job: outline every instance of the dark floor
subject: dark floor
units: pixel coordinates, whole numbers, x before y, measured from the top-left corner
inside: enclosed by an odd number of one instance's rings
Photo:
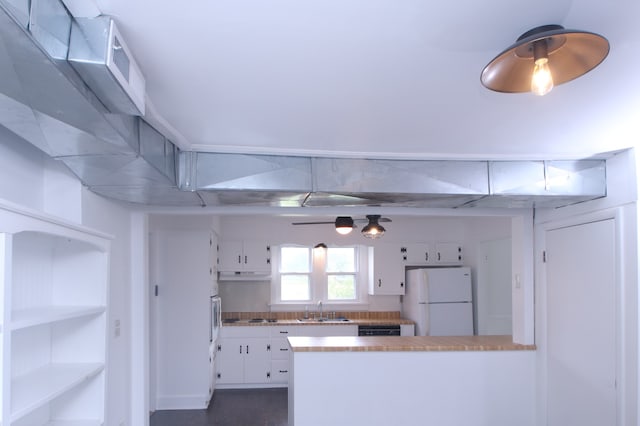
[[[215,390],[213,399],[207,410],[169,410],[157,411],[151,416],[150,426],[286,426],[288,413],[287,387],[277,389],[249,389]]]

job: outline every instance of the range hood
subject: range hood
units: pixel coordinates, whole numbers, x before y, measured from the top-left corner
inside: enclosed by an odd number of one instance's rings
[[[136,99],[144,99],[137,67],[124,68],[124,64],[136,64],[110,17],[73,19],[58,0],[0,0],[0,130],[33,145],[51,157],[60,160],[92,191],[117,200],[145,205],[172,206],[264,206],[285,207],[384,206],[446,208],[500,207],[529,208],[560,207],[606,196],[606,160],[578,159],[572,161],[437,161],[327,158],[274,155],[253,155],[181,151],[164,135],[151,125],[144,108]],[[125,58],[115,59],[116,73],[108,66],[108,56],[125,52]],[[129,78],[124,84],[114,75],[129,69]]]

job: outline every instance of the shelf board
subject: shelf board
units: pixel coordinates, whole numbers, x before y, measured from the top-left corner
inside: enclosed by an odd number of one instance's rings
[[[103,422],[96,420],[55,420],[47,423],[42,426],[102,426]]]
[[[61,364],[54,363],[37,369],[25,375],[15,378],[11,384],[11,422],[15,421],[75,387],[96,375],[104,369],[104,363],[87,363]]]
[[[46,307],[40,307],[18,310],[12,313],[11,329],[15,330],[45,324],[72,319],[99,314],[105,312],[105,306],[48,306]]]

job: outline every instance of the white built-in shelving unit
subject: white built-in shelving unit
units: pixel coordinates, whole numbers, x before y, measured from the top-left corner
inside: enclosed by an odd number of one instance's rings
[[[106,332],[110,238],[106,235],[31,211],[0,202],[0,348],[2,397],[0,401],[0,426],[98,426],[105,424]]]

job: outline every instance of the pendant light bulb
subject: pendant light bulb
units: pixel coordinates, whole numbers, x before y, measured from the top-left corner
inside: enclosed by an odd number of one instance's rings
[[[547,41],[544,39],[533,42],[533,47],[534,67],[531,82],[531,91],[538,96],[543,96],[550,92],[554,86],[552,74],[549,68],[548,49]]]
[[[352,218],[344,216],[340,216],[336,218],[335,224],[335,228],[338,233],[342,235],[347,235],[353,230],[354,226],[354,222]]]
[[[540,58],[535,61],[534,69],[531,82],[531,89],[533,93],[539,96],[545,95],[551,91],[554,87],[553,80],[548,64],[548,58]]]

